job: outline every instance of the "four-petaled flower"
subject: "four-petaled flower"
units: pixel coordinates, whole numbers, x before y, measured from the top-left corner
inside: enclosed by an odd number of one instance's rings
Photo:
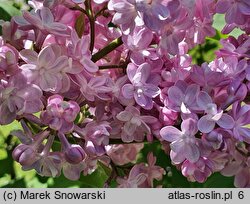
[[[178,129],[172,126],[167,126],[162,128],[160,132],[161,137],[165,140],[172,143],[170,145],[172,153],[171,155],[172,159],[176,164],[181,163],[186,159],[189,161],[195,163],[193,162],[199,161],[198,160],[200,156],[200,152],[199,148],[197,144],[198,142],[195,136],[195,135],[198,131],[197,127],[197,123],[195,120],[191,119],[187,119],[182,122],[181,127],[182,132]]]
[[[148,63],[144,63],[137,68],[135,65],[131,64],[128,65],[127,70],[128,77],[130,81],[133,84],[125,84],[122,88],[122,92],[125,98],[129,99],[134,98],[138,105],[139,105],[145,109],[152,109],[153,105],[153,100],[151,99],[156,97],[160,94],[160,90],[157,85],[157,81],[154,75],[151,75],[151,68],[149,64]]]

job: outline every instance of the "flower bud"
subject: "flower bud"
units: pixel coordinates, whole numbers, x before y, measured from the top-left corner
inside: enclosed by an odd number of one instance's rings
[[[12,153],[12,155],[13,159],[20,163],[23,166],[27,166],[31,165],[37,160],[36,153],[32,147],[28,145],[22,144],[16,147]]]
[[[84,160],[86,158],[86,154],[82,148],[81,146],[77,145],[72,145],[72,146],[68,148],[65,152],[65,157],[66,161],[72,164],[77,164]]]

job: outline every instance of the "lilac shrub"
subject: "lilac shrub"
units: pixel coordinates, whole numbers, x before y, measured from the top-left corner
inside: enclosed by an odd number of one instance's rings
[[[12,151],[13,159],[22,165],[23,170],[35,169],[40,176],[57,177],[63,173],[65,177],[71,180],[78,180],[82,176],[90,175],[102,165],[111,172],[105,186],[115,183],[117,187],[162,187],[162,182],[168,173],[158,160],[157,152],[147,152],[147,161],[142,159],[145,145],[152,146],[156,143],[165,151],[165,155],[189,181],[203,183],[217,171],[226,176],[234,176],[235,187],[250,187],[250,37],[250,2],[246,0],[145,0],[30,0],[31,11],[23,11],[22,16],[15,16],[8,22],[2,22],[2,36],[0,40],[0,124],[5,125],[19,120],[23,130],[16,130],[11,133],[19,138],[20,144]],[[236,27],[245,32],[237,38],[229,35],[219,41],[220,47],[211,61],[195,64],[189,51],[205,42],[216,35],[216,31],[213,27],[213,18],[216,13],[225,14],[226,25],[221,32],[228,34]]]

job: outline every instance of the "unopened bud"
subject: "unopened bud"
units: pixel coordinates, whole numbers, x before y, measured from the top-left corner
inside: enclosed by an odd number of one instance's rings
[[[73,145],[67,149],[65,153],[65,157],[66,161],[72,164],[77,164],[84,160],[86,156],[86,154],[82,148],[81,146],[77,145]]]
[[[18,146],[17,146],[12,153],[12,156],[14,160],[18,162],[23,166],[27,166],[31,165],[37,160],[36,153],[32,147],[28,145],[22,144]]]

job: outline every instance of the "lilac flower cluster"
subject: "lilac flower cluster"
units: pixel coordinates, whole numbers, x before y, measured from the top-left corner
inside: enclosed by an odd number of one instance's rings
[[[23,11],[22,16],[14,16],[10,22],[2,23],[3,34],[0,40],[0,125],[6,125],[18,119],[24,129],[11,132],[22,141],[13,151],[13,158],[22,165],[24,170],[34,169],[42,176],[57,177],[63,173],[68,179],[78,180],[82,174],[87,175],[95,171],[100,162],[116,173],[116,166],[126,169],[127,176],[111,174],[112,179],[116,180],[119,187],[154,187],[154,180],[161,181],[166,172],[163,167],[156,165],[157,156],[150,152],[146,163],[135,163],[145,143],[159,142],[172,161],[189,181],[205,182],[209,176],[217,171],[226,176],[235,176],[235,187],[250,187],[250,38],[250,4],[248,0],[116,0],[31,0],[32,11]],[[216,56],[214,60],[200,65],[192,64],[192,57],[187,53],[190,49],[205,42],[206,37],[212,37],[217,33],[213,27],[213,16],[217,13],[225,13],[226,25],[222,32],[230,33],[236,26],[246,32],[237,38],[230,36],[220,41],[222,47],[215,52]],[[129,169],[125,164],[131,164]]]

